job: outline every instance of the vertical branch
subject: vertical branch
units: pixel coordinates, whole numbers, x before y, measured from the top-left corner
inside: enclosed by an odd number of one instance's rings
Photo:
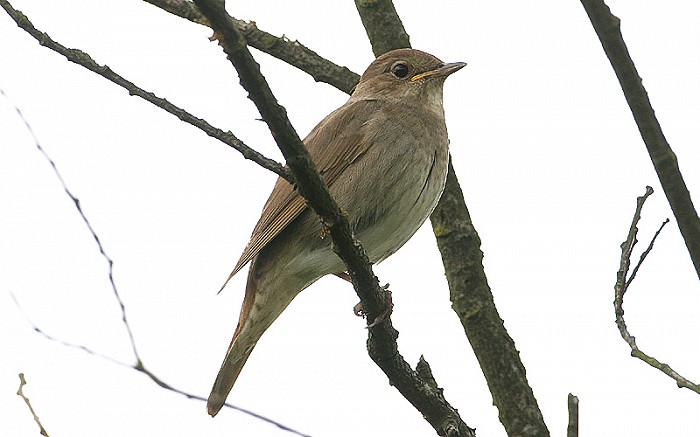
[[[579,433],[579,398],[570,393],[569,392],[567,401],[568,409],[568,421],[566,437],[578,437]]]
[[[700,279],[700,220],[680,171],[676,156],[665,138],[641,79],[630,56],[620,30],[620,20],[612,14],[603,0],[581,0],[590,20],[617,77],[665,193],[675,217],[698,276]]]

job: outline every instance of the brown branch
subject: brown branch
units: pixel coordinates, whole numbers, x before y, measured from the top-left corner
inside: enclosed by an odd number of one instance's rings
[[[453,168],[450,164],[446,186],[441,198],[431,217],[431,221],[446,273],[453,310],[457,313],[483,372],[495,404],[499,410],[499,418],[509,436],[547,436],[549,433],[535,397],[527,381],[526,370],[496,308],[483,266],[483,253],[480,248],[481,241],[473,224]]]
[[[652,187],[647,187],[644,195],[637,198],[637,204],[631,225],[626,239],[621,246],[620,268],[617,273],[617,278],[615,286],[615,298],[614,302],[616,322],[619,331],[623,339],[627,342],[631,349],[631,355],[643,361],[652,367],[657,369],[676,381],[679,388],[686,388],[700,394],[700,385],[694,383],[680,375],[667,364],[662,362],[640,350],[636,343],[635,337],[631,335],[627,327],[624,317],[623,300],[628,288],[642,263],[651,250],[656,239],[669,220],[664,221],[651,240],[647,248],[643,253],[628,280],[628,274],[630,266],[630,259],[634,248],[637,242],[638,224],[641,218],[641,210],[646,200],[653,192]]]
[[[384,53],[395,49],[411,47],[409,36],[402,23],[391,0],[355,0],[355,4],[368,37],[372,46],[373,54],[377,57]]]
[[[236,19],[232,17],[228,17],[237,30],[244,36],[248,45],[279,59],[307,73],[318,82],[328,83],[338,89],[349,94],[359,79],[359,75],[324,58],[297,41],[292,41],[283,36],[279,37],[259,29],[255,23]],[[194,3],[188,0],[143,0],[170,13],[196,23],[211,27],[211,23],[199,10]]]
[[[214,0],[195,0],[196,4],[211,23],[226,53],[238,72],[241,84],[247,91],[266,122],[295,177],[298,190],[328,228],[334,243],[334,250],[345,264],[367,316],[369,331],[368,348],[370,356],[387,375],[394,386],[417,408],[440,435],[459,436],[472,436],[473,432],[459,417],[457,413],[444,399],[440,390],[423,380],[408,364],[399,353],[396,341],[398,334],[388,317],[375,326],[373,321],[387,306],[386,294],[380,286],[367,257],[360,244],[354,237],[346,216],[341,212],[317,171],[306,149],[291,125],[284,110],[276,101],[246,46],[245,41],[231,21],[222,4]]]
[[[0,0],[0,5],[16,23],[20,27],[33,37],[42,45],[64,56],[70,61],[79,65],[118,85],[127,90],[130,95],[138,96],[193,126],[198,128],[208,135],[219,140],[240,152],[244,158],[248,159],[286,179],[291,181],[291,173],[279,163],[266,157],[248,146],[230,132],[226,132],[212,126],[207,122],[172,104],[165,99],[157,97],[152,93],[144,90],[116,73],[107,66],[102,66],[98,64],[85,52],[75,49],[70,49],[53,40],[45,33],[35,28],[29,20],[21,11],[15,10],[7,0]]]
[[[579,399],[575,396],[569,392],[567,400],[568,414],[567,437],[579,437]]]
[[[49,437],[49,435],[43,426],[39,418],[35,412],[28,397],[23,393],[23,387],[27,384],[23,373],[19,373],[20,383],[18,390],[16,394],[22,398],[25,402],[29,409],[32,415],[34,420],[39,427],[40,431],[40,435],[44,436]]]
[[[682,176],[676,156],[665,138],[641,79],[630,56],[620,30],[620,20],[612,14],[603,0],[581,0],[590,20],[617,77],[651,159],[664,191],[673,212],[699,279],[700,277],[700,220]]]
[[[496,405],[499,410],[499,418],[509,436],[545,436],[549,434],[538,404],[526,377],[526,372],[514,343],[504,326],[495,306],[482,263],[483,254],[480,249],[480,240],[470,218],[462,192],[451,162],[450,162],[446,186],[435,210],[430,218],[445,268],[453,308],[459,317],[479,362]],[[366,1],[354,0],[376,55],[380,55],[385,50],[407,46],[411,43],[391,0]]]

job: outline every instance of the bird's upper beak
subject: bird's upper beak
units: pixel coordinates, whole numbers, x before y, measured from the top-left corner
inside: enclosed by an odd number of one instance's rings
[[[452,63],[442,64],[436,69],[421,73],[417,74],[411,78],[411,81],[416,81],[424,78],[433,76],[438,77],[446,77],[462,68],[467,65],[465,62],[456,62]]]

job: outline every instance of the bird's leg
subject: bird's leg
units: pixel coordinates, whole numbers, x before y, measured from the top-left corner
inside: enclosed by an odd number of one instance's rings
[[[387,298],[387,305],[384,311],[375,318],[372,323],[367,326],[367,329],[371,328],[377,325],[388,318],[392,314],[393,310],[392,292],[389,289],[389,285],[388,283],[381,287],[385,291]],[[357,306],[359,305],[362,316],[364,317],[364,313],[361,308],[362,306],[360,302],[355,308],[355,312],[357,316]]]
[[[374,319],[374,321],[366,328],[371,328],[377,325],[391,315],[393,310],[392,292],[389,289],[390,284],[388,283],[381,287],[387,294],[387,306],[385,310]],[[364,318],[366,314],[363,309],[362,302],[360,302],[354,306],[353,311],[356,316]],[[349,282],[352,282],[350,275],[346,272],[334,273],[338,277]]]
[[[344,272],[336,273],[335,274],[336,276],[346,281],[351,282],[352,282],[350,275],[346,272],[342,271]]]
[[[353,311],[356,316],[365,318],[365,314],[362,308],[362,303],[360,302],[354,306]],[[352,280],[348,272],[342,271],[344,272],[335,273],[334,275],[348,282],[352,282]]]

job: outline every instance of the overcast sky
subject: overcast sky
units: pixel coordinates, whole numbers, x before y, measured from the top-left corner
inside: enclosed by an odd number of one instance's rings
[[[169,385],[206,397],[236,325],[246,272],[236,276],[220,295],[216,294],[243,249],[276,177],[226,146],[43,47],[17,27],[4,13],[0,13],[0,87],[9,98],[0,97],[0,333],[0,436],[37,435],[36,425],[16,392],[21,371],[28,379],[27,393],[50,435],[228,435],[285,436],[289,433],[229,409],[210,419],[203,404],[161,389],[141,374],[39,336],[23,314],[56,338],[86,346],[122,362],[133,363],[133,354],[110,286],[105,259],[12,105],[21,109],[43,148],[53,159],[114,262],[114,276],[145,365]],[[649,184],[656,190],[644,209],[640,232],[641,248],[671,212],[615,77],[579,1],[395,1],[413,45],[448,62],[463,61],[469,65],[445,82],[445,106],[454,164],[485,253],[485,267],[501,317],[519,349],[532,386],[552,435],[565,435],[567,393],[579,396],[581,435],[641,436],[696,435],[699,397],[632,357],[614,325],[613,291],[621,244],[627,233],[637,198]],[[366,324],[351,313],[358,298],[347,283],[329,276],[302,293],[259,342],[228,400],[315,437],[346,436],[435,435],[431,428],[393,388],[365,352]],[[14,0],[36,26],[66,46],[82,49],[130,80],[228,131],[269,157],[282,158],[220,48],[207,39],[212,32],[136,0],[121,2]],[[450,304],[440,258],[428,224],[401,251],[374,269],[382,283],[391,283],[400,351],[412,365],[424,354],[448,400],[479,436],[505,436],[482,374]],[[691,192],[700,197],[700,102],[700,3],[672,1],[608,1],[622,23],[623,34]],[[700,288],[674,219],[665,229],[626,297],[627,323],[640,347],[697,383]],[[352,2],[229,1],[228,12],[276,35],[283,35],[360,74],[374,58]],[[345,94],[256,50],[252,51],[301,136],[348,98]]]

